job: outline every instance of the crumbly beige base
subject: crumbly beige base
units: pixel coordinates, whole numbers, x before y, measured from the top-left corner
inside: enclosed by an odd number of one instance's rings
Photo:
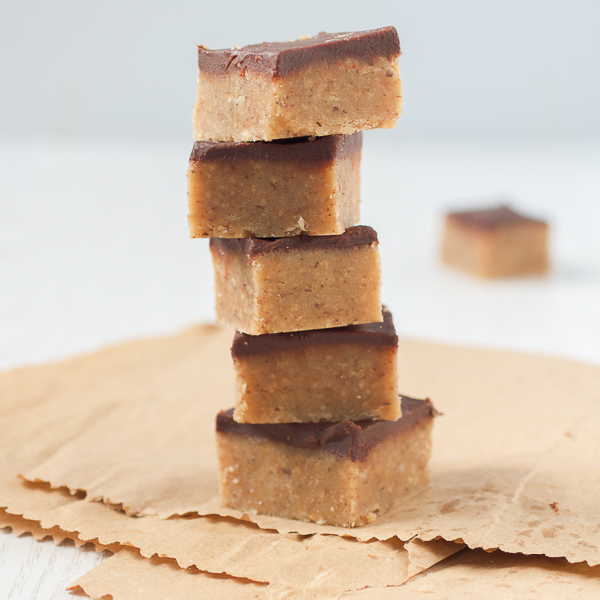
[[[377,57],[370,64],[351,57],[336,65],[316,62],[303,69],[279,77],[248,71],[240,73],[236,70],[221,75],[200,71],[194,115],[194,137],[198,140],[227,141],[254,141],[306,136],[320,136],[336,134],[348,134],[368,129],[394,127],[401,111],[402,89],[398,67],[398,58]]]
[[[429,483],[427,464],[430,456],[432,419],[418,425],[412,430],[385,439],[372,450],[365,461],[354,462],[322,450],[306,450],[264,440],[230,434],[217,433],[217,443],[220,465],[219,485],[223,504],[235,509],[338,526],[353,527],[372,522],[375,518],[402,502],[402,496]]]
[[[230,164],[219,162],[190,162],[188,170],[188,222],[191,237],[216,237],[229,238],[252,237],[283,237],[303,234],[314,235],[329,235],[342,234],[347,228],[357,224],[359,220],[360,190],[360,151],[352,157],[334,160],[328,164],[316,165],[296,164],[289,162],[236,161]]]
[[[340,344],[320,344],[279,352],[267,352],[233,358],[236,377],[236,399],[234,418],[237,422],[256,423],[286,423],[299,422],[381,420],[397,420],[401,413],[397,385],[397,347],[387,345],[338,343]]]
[[[347,248],[290,250],[263,254],[250,258],[241,252],[221,251],[211,246],[215,276],[216,302],[216,319],[218,324],[231,326],[239,331],[252,335],[318,329],[382,321],[380,293],[381,285],[381,267],[377,243]]]
[[[549,265],[547,245],[548,229],[546,224],[541,222],[520,222],[499,226],[493,229],[487,229],[471,227],[447,219],[445,227],[442,249],[442,261],[447,264],[479,277],[486,278],[495,278],[543,274],[548,271]]]

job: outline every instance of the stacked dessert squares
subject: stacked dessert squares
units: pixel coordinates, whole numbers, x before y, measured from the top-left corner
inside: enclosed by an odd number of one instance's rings
[[[426,484],[434,410],[430,402],[397,395],[397,339],[391,313],[380,304],[381,272],[377,233],[369,226],[359,226],[360,166],[363,130],[394,126],[401,110],[402,93],[398,67],[400,48],[396,29],[388,27],[359,33],[324,34],[285,43],[265,43],[238,49],[212,51],[200,45],[198,91],[194,117],[195,142],[188,169],[189,226],[191,237],[209,237],[215,275],[217,322],[237,329],[231,350],[236,374],[235,407],[217,415],[217,439],[220,467],[220,492],[224,505],[241,510],[344,526],[356,526],[370,522],[397,503],[408,492]]]

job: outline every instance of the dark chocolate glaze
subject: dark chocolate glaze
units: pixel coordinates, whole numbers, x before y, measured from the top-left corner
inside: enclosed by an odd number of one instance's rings
[[[531,223],[542,223],[544,222],[524,216],[516,212],[506,205],[501,206],[488,209],[448,213],[448,218],[462,225],[469,227],[488,230],[507,225],[526,222]]]
[[[330,164],[336,159],[343,159],[360,153],[362,146],[362,132],[349,135],[335,135],[312,138],[305,137],[284,139],[267,142],[224,142],[196,141],[190,157],[190,162],[207,162],[231,164],[240,161],[281,162],[299,164],[324,165]]]
[[[307,346],[341,344],[362,344],[397,347],[398,343],[391,312],[382,306],[383,322],[304,331],[289,333],[281,333],[258,335],[250,335],[236,331],[231,350],[232,358],[289,350],[296,350]]]
[[[233,409],[222,411],[217,415],[216,428],[218,432],[230,435],[237,435],[270,441],[308,450],[322,450],[355,462],[364,461],[375,446],[390,436],[410,431],[420,424],[433,418],[437,414],[430,400],[418,400],[402,396],[402,417],[396,421],[384,421],[366,420],[357,422],[269,424],[256,424],[238,423],[233,420]]]
[[[270,253],[292,250],[339,249],[365,245],[378,244],[377,233],[370,226],[356,226],[348,228],[342,235],[318,236],[295,236],[284,238],[210,238],[210,249],[222,252],[232,252],[244,254],[251,258]]]
[[[300,70],[316,62],[339,63],[348,58],[355,58],[365,62],[371,62],[375,57],[383,56],[389,59],[400,55],[400,45],[396,29],[390,26],[375,30],[334,34],[320,33],[311,39],[284,42],[256,44],[237,49],[210,50],[198,45],[199,56],[198,63],[200,71],[213,74],[224,74],[235,69],[266,74],[276,78],[293,71]]]

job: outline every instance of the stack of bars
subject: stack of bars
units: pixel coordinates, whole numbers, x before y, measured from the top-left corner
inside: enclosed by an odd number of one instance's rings
[[[199,79],[194,121],[195,142],[188,170],[190,236],[209,238],[215,273],[217,323],[237,329],[231,350],[236,374],[235,408],[217,415],[217,437],[222,503],[242,511],[355,527],[373,521],[409,492],[426,484],[434,410],[429,401],[399,397],[397,386],[397,339],[391,313],[380,305],[381,272],[376,231],[366,226],[357,226],[359,218],[362,130],[394,127],[401,109],[402,94],[398,66],[400,47],[396,29],[391,27],[358,33],[326,34],[284,43],[265,43],[238,49],[213,51],[199,46]]]

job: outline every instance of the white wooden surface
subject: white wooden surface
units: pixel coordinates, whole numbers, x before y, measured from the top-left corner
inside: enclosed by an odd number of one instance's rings
[[[18,538],[6,530],[0,530],[0,598],[7,600],[17,599],[54,600],[78,597],[87,597],[82,592],[68,593],[64,589],[111,554],[107,552],[97,553],[89,546],[78,549],[71,545],[62,545],[58,547],[51,541],[36,542],[29,536]]]
[[[384,301],[392,309],[400,335],[461,344],[483,345],[554,354],[600,363],[600,143],[530,144],[435,143],[419,144],[406,141],[386,146],[385,132],[366,133],[363,160],[363,222],[378,230],[384,275]],[[206,240],[187,240],[186,223],[185,171],[191,144],[97,144],[0,142],[0,369],[62,358],[135,337],[175,332],[194,322],[213,320],[212,272]],[[551,220],[554,269],[550,277],[484,283],[440,267],[436,256],[443,210],[488,203],[501,196],[532,214]],[[103,559],[102,555],[0,532],[0,599],[66,600],[65,586]]]

